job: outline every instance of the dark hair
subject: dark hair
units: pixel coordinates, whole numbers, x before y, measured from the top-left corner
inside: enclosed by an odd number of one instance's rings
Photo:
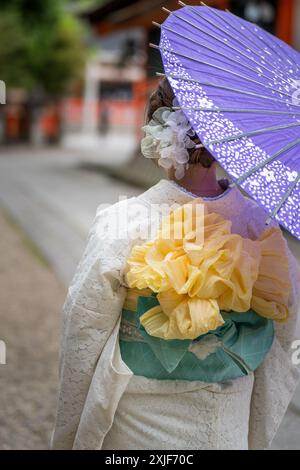
[[[163,107],[172,107],[175,96],[170,84],[165,76],[159,83],[157,88],[150,97],[146,113],[146,117],[147,123],[151,120],[154,113],[158,108]],[[205,168],[209,168],[215,160],[208,152],[202,149],[195,149],[191,148],[193,149],[188,149],[190,155],[189,162],[191,164],[201,164]],[[197,136],[191,139],[197,144],[200,144],[201,142]]]

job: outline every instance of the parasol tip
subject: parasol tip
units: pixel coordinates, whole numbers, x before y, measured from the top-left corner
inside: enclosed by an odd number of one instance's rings
[[[160,50],[160,47],[158,45],[151,43],[149,43],[149,47],[153,48],[154,49]]]
[[[183,2],[184,1],[178,0],[178,4],[184,7],[189,6]]]
[[[170,11],[172,10],[167,9],[166,7],[162,7],[162,10],[169,14],[173,13]]]
[[[161,24],[155,21],[152,21],[152,24],[157,27],[160,28],[161,28]]]
[[[164,77],[167,75],[164,73],[160,72],[156,72],[156,75],[160,77]]]
[[[266,227],[267,226],[270,226],[272,222],[272,217],[268,217],[265,222]]]

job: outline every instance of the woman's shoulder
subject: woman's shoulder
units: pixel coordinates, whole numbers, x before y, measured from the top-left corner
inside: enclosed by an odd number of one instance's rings
[[[261,236],[266,229],[274,227],[278,228],[279,224],[274,219],[268,222],[269,216],[267,212],[256,202],[249,197],[244,195],[245,211],[244,213],[247,219],[247,227],[250,239],[256,239]]]
[[[141,207],[146,206],[150,203],[161,202],[161,200],[166,198],[166,194],[168,187],[166,180],[160,180],[159,182],[151,187],[146,189],[136,196],[132,197],[128,197],[125,195],[119,196],[119,200],[115,203],[112,204],[108,203],[101,204],[97,206],[95,221],[98,222],[102,221],[107,218],[114,217],[112,216],[117,215],[121,218],[131,218],[133,209],[137,210],[139,206]]]
[[[116,240],[126,238],[126,234],[131,231],[137,229],[139,225],[155,224],[156,217],[163,211],[164,202],[168,206],[172,207],[172,203],[178,202],[178,197],[173,187],[165,180],[161,180],[156,184],[142,192],[138,195],[134,197],[129,197],[123,196],[119,198],[119,201],[113,204],[100,204],[97,209],[92,229],[90,234],[95,234],[102,239]],[[183,204],[188,198],[186,195],[183,201]]]
[[[289,272],[293,289],[294,304],[296,301],[299,305],[300,299],[300,267],[299,263],[300,259],[300,246],[298,241],[287,232],[283,230],[282,232],[285,239],[286,253],[289,264]],[[281,228],[275,220],[273,220],[270,225],[266,225],[266,221],[268,218],[268,214],[256,202],[249,198],[245,197],[248,210],[249,219],[247,223],[248,227],[249,236],[254,239],[258,238],[267,229],[273,227]]]

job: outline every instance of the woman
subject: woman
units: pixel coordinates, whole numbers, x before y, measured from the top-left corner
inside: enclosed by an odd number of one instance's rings
[[[268,447],[276,433],[297,384],[299,372],[292,363],[291,347],[299,304],[300,278],[299,269],[276,224],[266,231],[266,213],[225,181],[217,181],[216,164],[210,154],[203,149],[182,112],[172,110],[174,95],[168,81],[164,78],[150,99],[146,135],[142,145],[144,156],[155,159],[166,169],[169,179],[163,180],[140,196],[117,204],[97,214],[84,255],[70,288],[66,303],[60,372],[61,384],[57,421],[52,444],[53,448],[80,449],[259,449]],[[174,235],[178,217],[183,215],[190,228],[179,238]],[[171,215],[162,219],[162,213]]]

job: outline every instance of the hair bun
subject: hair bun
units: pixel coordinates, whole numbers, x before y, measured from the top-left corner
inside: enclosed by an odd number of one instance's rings
[[[146,113],[146,122],[149,123],[152,117],[156,110],[162,107],[172,107],[175,95],[171,86],[169,82],[165,76],[160,81],[156,90],[150,96],[148,105]],[[200,164],[204,167],[207,168],[211,167],[214,161],[215,161],[213,157],[209,152],[202,148],[198,149],[192,149],[194,148],[188,150],[189,154],[189,164]],[[196,135],[192,140],[197,144],[202,143]]]

